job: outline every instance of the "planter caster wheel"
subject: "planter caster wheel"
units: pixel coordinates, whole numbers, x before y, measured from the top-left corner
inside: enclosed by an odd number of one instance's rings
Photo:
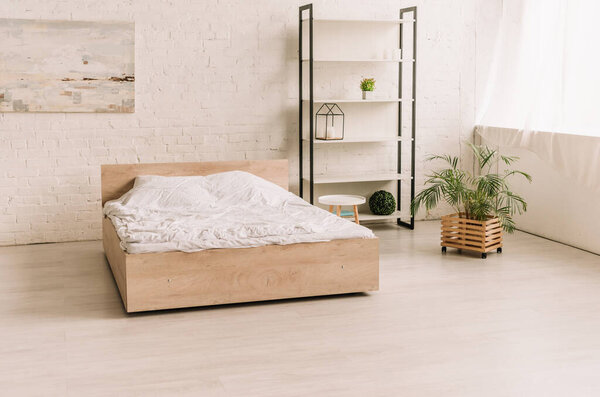
[[[502,253],[502,247],[498,248],[497,249],[497,253]]]
[[[486,259],[487,257],[487,253],[482,253],[481,256],[482,259]]]
[[[447,249],[447,247],[443,246],[441,248],[441,252],[444,253],[446,253]]]

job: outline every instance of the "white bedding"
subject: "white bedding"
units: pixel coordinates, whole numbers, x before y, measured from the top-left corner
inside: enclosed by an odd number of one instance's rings
[[[121,241],[121,245],[129,254],[171,251],[177,250],[189,252],[218,248],[242,248],[278,244],[282,245],[295,243],[327,241],[336,239],[365,238],[375,237],[370,230],[309,204],[297,196],[274,184],[251,174],[240,171],[234,171],[205,176],[173,177],[153,176],[138,176],[131,190],[118,199],[106,202],[103,213],[110,218]]]

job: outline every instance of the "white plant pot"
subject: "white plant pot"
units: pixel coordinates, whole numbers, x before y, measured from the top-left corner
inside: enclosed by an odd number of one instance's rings
[[[372,95],[373,91],[362,91],[362,98],[363,100],[367,100],[372,99]]]

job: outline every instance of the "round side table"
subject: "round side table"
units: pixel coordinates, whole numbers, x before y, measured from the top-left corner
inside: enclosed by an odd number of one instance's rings
[[[318,197],[318,201],[320,204],[329,205],[329,212],[333,212],[333,207],[336,206],[337,207],[336,212],[339,217],[341,214],[341,206],[353,206],[355,222],[359,225],[359,218],[357,206],[366,203],[366,198],[362,196],[354,195],[326,195]]]

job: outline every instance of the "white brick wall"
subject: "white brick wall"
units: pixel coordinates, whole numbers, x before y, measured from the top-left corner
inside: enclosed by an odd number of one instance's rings
[[[0,15],[4,18],[96,20],[127,20],[136,22],[136,114],[0,114],[0,245],[95,239],[101,238],[101,217],[99,165],[107,163],[160,162],[287,158],[291,160],[290,175],[294,189],[297,184],[297,7],[301,2],[285,0],[225,1],[188,0],[3,0],[0,4]],[[402,6],[419,5],[418,153],[418,185],[423,181],[424,167],[419,160],[431,152],[460,153],[459,140],[470,133],[474,80],[472,69],[474,26],[468,20],[474,12],[474,1],[442,0],[399,1],[322,0],[314,2],[318,15],[390,17]]]

